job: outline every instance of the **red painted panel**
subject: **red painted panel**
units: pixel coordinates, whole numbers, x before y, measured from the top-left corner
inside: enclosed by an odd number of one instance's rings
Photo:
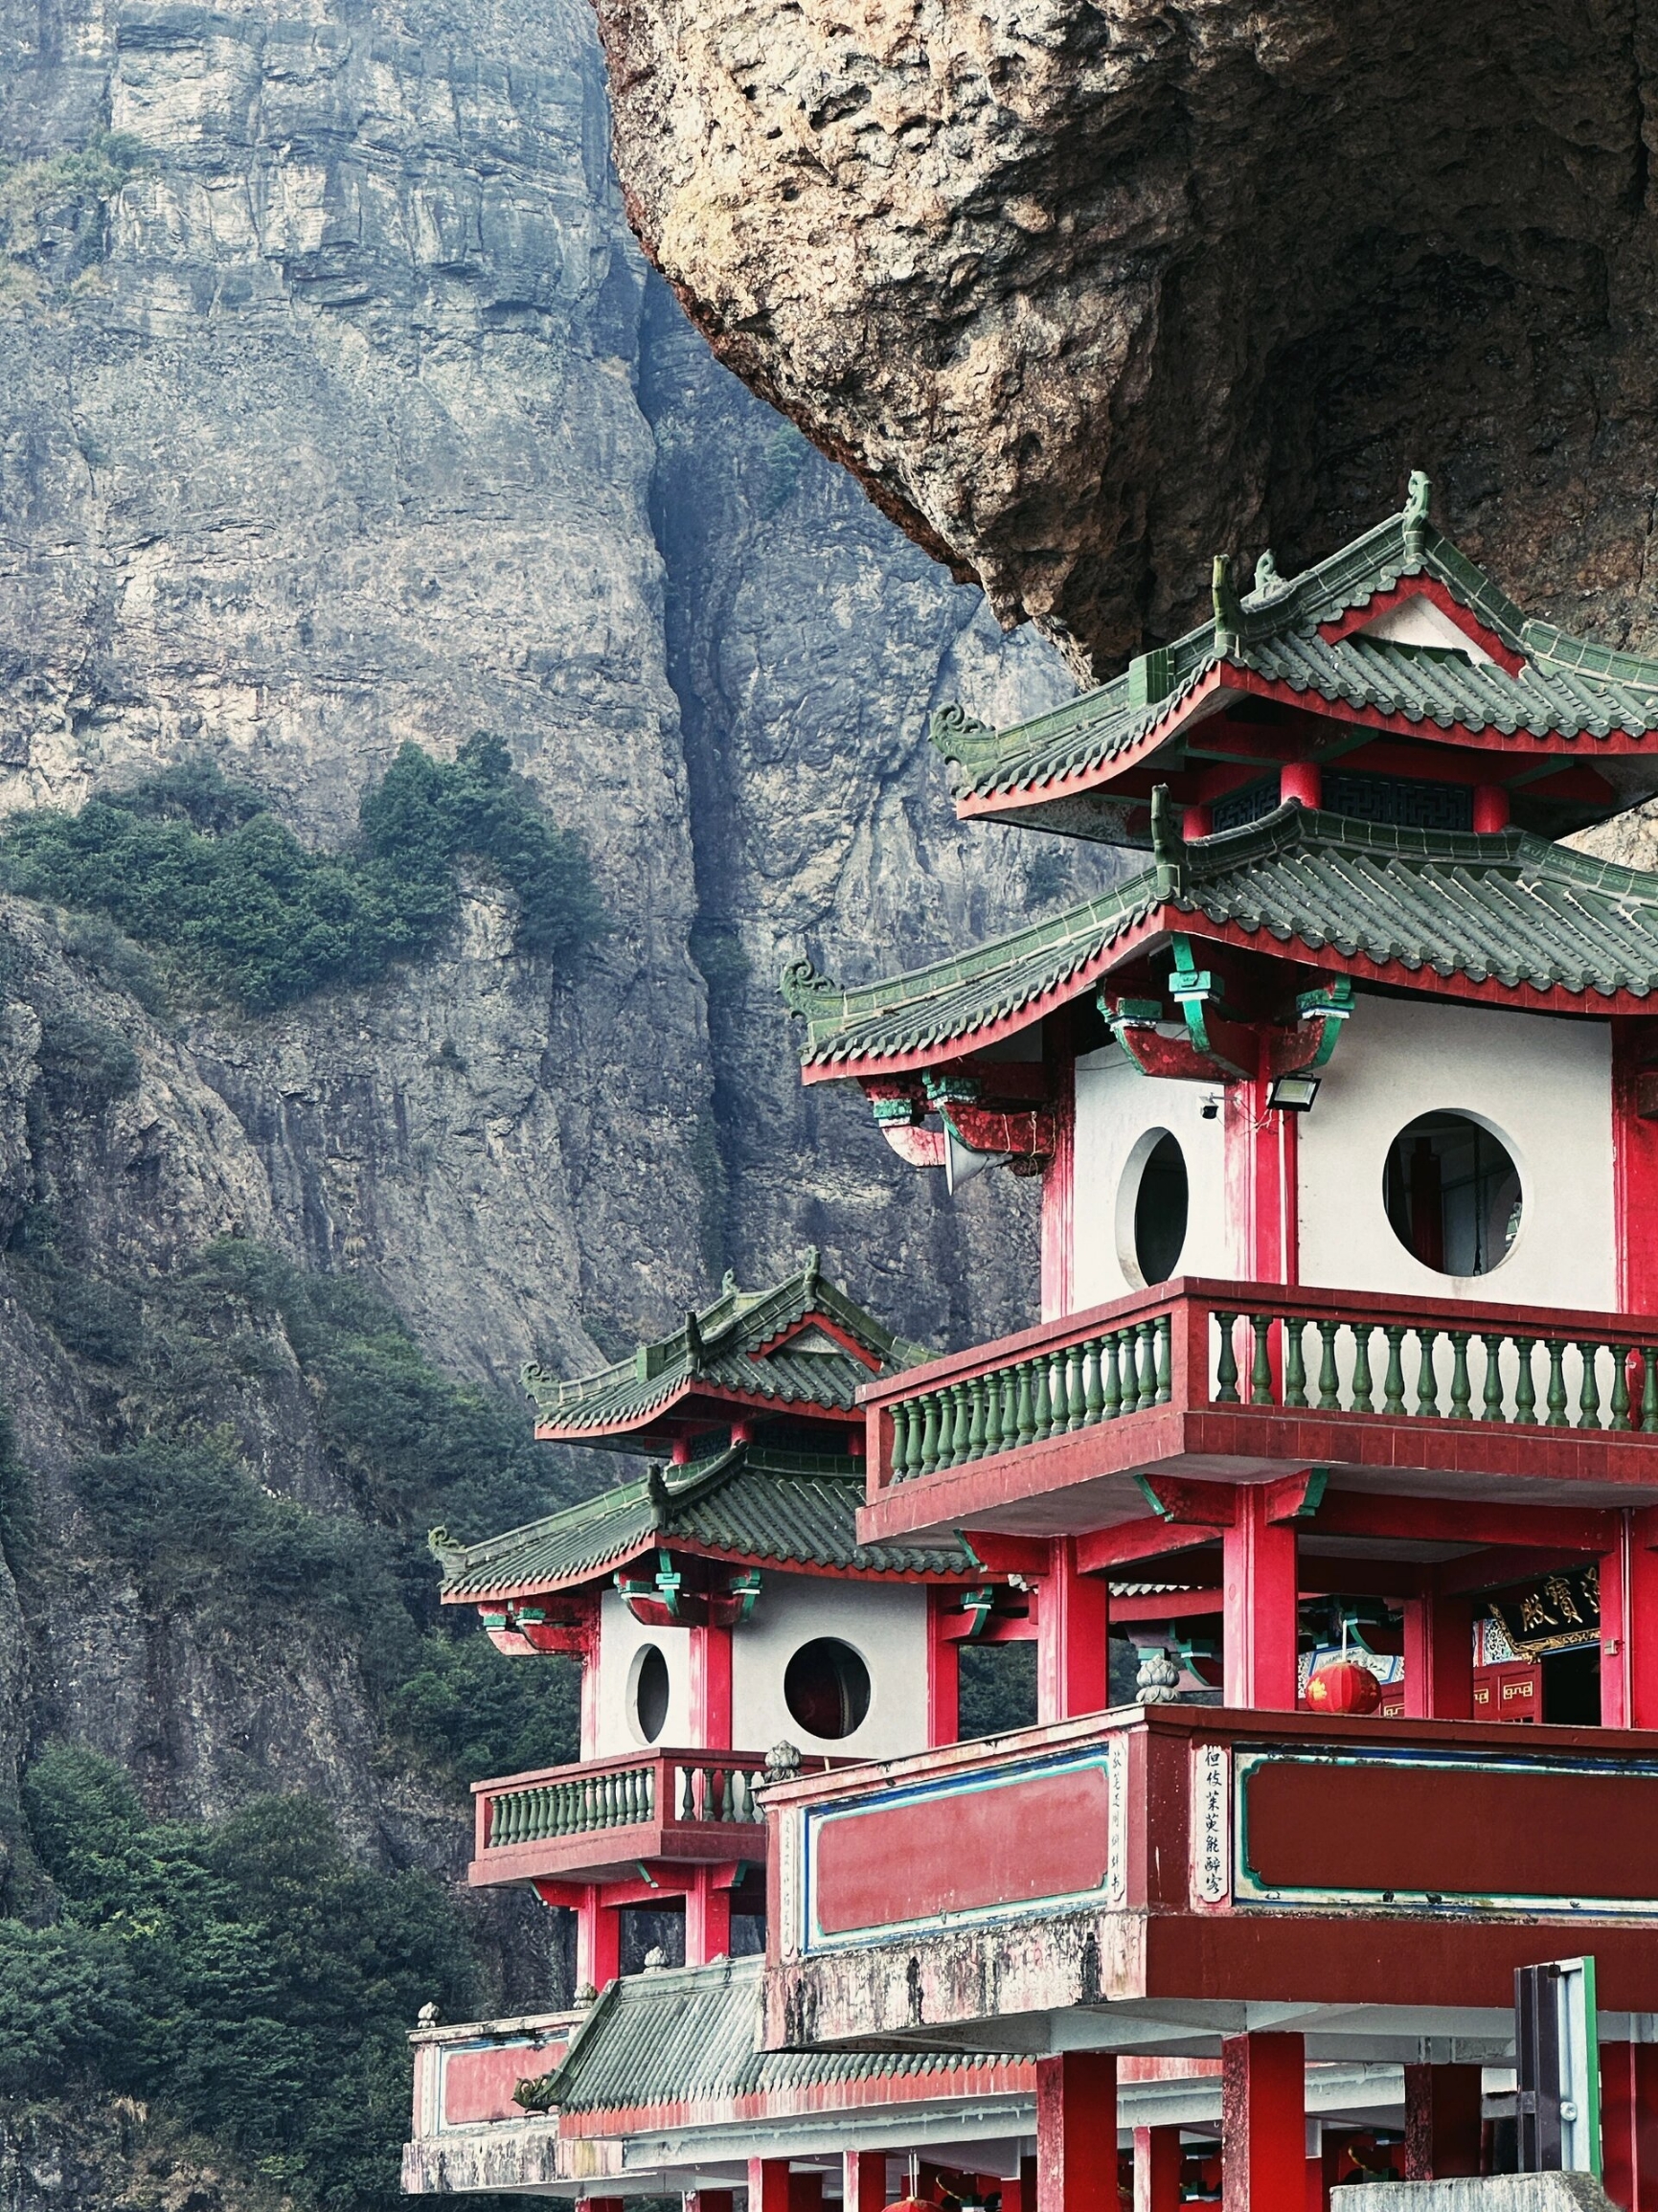
[[[534,2045],[525,2044],[452,2050],[447,2055],[443,2075],[443,2121],[450,2126],[507,2119],[523,2119],[525,2111],[513,2100],[513,2091],[520,2080],[538,2077],[552,2070],[563,2057],[563,2043]]]
[[[816,1865],[816,1909],[819,1927],[829,1934],[926,1919],[943,1913],[1090,1892],[1104,1882],[1108,1844],[1108,1783],[1104,1767],[1094,1767],[991,1788],[947,1793],[829,1820],[818,1833]]]
[[[1658,1898],[1658,1776],[1596,1773],[1557,1774],[1420,1766],[1389,1762],[1341,1766],[1283,1761],[1255,1767],[1246,1782],[1247,1859],[1258,1879],[1269,1887],[1640,1900]]]

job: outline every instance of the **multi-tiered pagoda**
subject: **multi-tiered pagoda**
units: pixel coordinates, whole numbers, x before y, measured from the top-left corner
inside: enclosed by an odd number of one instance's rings
[[[810,1082],[856,1081],[887,1143],[952,1186],[994,1165],[1042,1178],[1041,1322],[1013,1338],[926,1359],[797,1296],[805,1330],[837,1318],[868,1375],[838,1378],[812,1416],[839,1428],[830,1474],[771,1461],[800,1450],[680,1372],[719,1367],[702,1318],[663,1363],[677,1378],[635,1423],[677,1446],[657,1406],[689,1405],[678,1467],[614,1499],[444,1562],[450,1598],[494,1607],[497,1636],[570,1636],[598,1660],[581,1769],[482,1786],[479,1861],[585,1912],[591,1977],[618,1962],[593,1925],[643,1833],[596,1716],[639,1708],[631,1638],[647,1629],[685,1677],[727,1681],[647,1790],[706,1806],[711,1750],[753,1776],[729,1800],[756,1839],[714,1862],[734,1904],[723,1918],[682,1873],[687,1968],[620,1977],[577,2019],[431,2031],[423,2044],[410,2185],[731,2197],[767,2212],[834,2197],[870,2212],[900,2194],[1056,2212],[1162,2212],[1219,2191],[1231,2212],[1305,2212],[1353,2171],[1461,2176],[1513,2162],[1514,1970],[1591,1954],[1599,1972],[1598,2157],[1625,2212],[1658,2205],[1658,881],[1556,842],[1658,790],[1658,665],[1533,622],[1433,527],[1420,477],[1402,513],[1295,579],[1261,561],[1246,596],[1216,562],[1211,621],[1063,710],[1001,734],[940,716],[960,810],[1141,850],[1111,892],[935,967],[847,991],[800,965],[786,980]],[[912,1694],[892,1734],[803,1732],[785,1679],[797,1634],[837,1640],[870,1680],[879,1601]],[[975,1631],[1036,1642],[1036,1726],[961,1743],[946,1654]],[[749,1572],[768,1586],[845,1577],[871,1610],[781,1628],[782,1695],[738,1674]],[[793,1513],[719,1518],[724,1480],[829,1484],[843,1532],[803,1541]],[[532,1864],[496,1804],[534,1791],[582,1863]],[[1111,1637],[1136,1647],[1138,1701],[1111,1704]],[[844,1722],[864,1695],[845,1659],[815,1714]],[[635,1878],[665,1892],[666,1832],[656,1812]],[[445,2103],[444,2080],[492,2082],[495,2105]],[[742,1917],[764,1958],[713,1956]],[[580,1534],[582,1514],[625,1524],[616,1551]],[[731,1634],[730,1673],[693,1653],[710,1632]],[[866,1426],[853,1456],[849,1380]]]

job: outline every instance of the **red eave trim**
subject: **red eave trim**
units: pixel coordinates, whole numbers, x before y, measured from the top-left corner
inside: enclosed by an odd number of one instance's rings
[[[596,1437],[641,1432],[659,1423],[689,1398],[700,1395],[713,1405],[732,1405],[784,1412],[793,1417],[815,1418],[829,1424],[845,1423],[855,1418],[845,1409],[827,1405],[822,1400],[790,1399],[779,1394],[749,1393],[694,1377],[688,1379],[643,1416],[604,1424],[566,1427],[538,1420],[534,1432],[536,1440],[579,1443]]]
[[[1496,978],[1478,983],[1462,976],[1443,977],[1427,966],[1412,969],[1399,960],[1376,961],[1364,954],[1345,956],[1327,944],[1315,948],[1297,938],[1285,945],[1263,928],[1252,933],[1234,923],[1215,924],[1198,910],[1189,914],[1163,903],[1088,961],[1064,982],[1034,997],[1023,1008],[964,1037],[889,1056],[864,1056],[802,1067],[803,1083],[909,1072],[963,1058],[1028,1029],[1057,1008],[1082,995],[1114,968],[1125,964],[1155,939],[1170,930],[1333,973],[1383,982],[1440,997],[1500,1005],[1512,1010],[1582,1015],[1597,1018],[1653,1014],[1653,1002],[1622,990],[1608,997],[1557,985],[1542,990],[1531,984],[1507,985]]]
[[[1457,721],[1446,727],[1427,716],[1415,722],[1408,717],[1327,699],[1310,686],[1305,692],[1229,663],[1210,671],[1177,707],[1130,744],[1099,763],[1012,789],[981,796],[970,794],[956,801],[957,818],[965,820],[1025,810],[1116,784],[1130,769],[1181,731],[1195,707],[1217,690],[1262,698],[1294,710],[1430,744],[1462,746],[1485,753],[1528,758],[1559,754],[1562,747],[1584,749],[1562,759],[1562,765],[1608,755],[1658,752],[1658,733],[1613,730],[1604,738],[1547,734],[1540,738],[1521,729],[1510,736],[1489,727],[1477,732]],[[1274,763],[1262,760],[1262,772],[1269,772]]]
[[[829,2115],[894,2105],[950,2104],[989,2096],[1029,2097],[1034,2094],[1035,2065],[1032,2059],[987,2060],[966,2064],[950,2073],[877,2074],[852,2081],[806,2084],[788,2089],[774,2087],[733,2097],[670,2100],[659,2104],[615,2107],[579,2113],[558,2112],[559,2133],[571,2136],[632,2135],[665,2128],[757,2123],[793,2116]]]
[[[487,1608],[589,1587],[601,1593],[611,1586],[613,1576],[626,1566],[664,1548],[680,1555],[791,1575],[886,1584],[908,1584],[952,1587],[965,1583],[1003,1582],[1006,1578],[978,1566],[934,1573],[919,1569],[879,1569],[780,1559],[749,1551],[726,1550],[670,1535],[666,1542],[658,1534],[598,1568],[565,1579],[538,1578],[483,1592],[443,1593],[442,1604]],[[900,1539],[897,1548],[946,1549],[948,1539],[939,1539],[913,1545]]]

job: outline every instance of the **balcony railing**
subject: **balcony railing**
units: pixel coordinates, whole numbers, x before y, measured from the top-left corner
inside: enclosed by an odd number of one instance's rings
[[[590,1836],[641,1826],[755,1828],[764,1822],[754,1793],[754,1779],[765,1764],[763,1755],[728,1752],[714,1758],[705,1752],[669,1751],[663,1753],[594,1762],[478,1785],[478,1850],[485,1852],[543,1841]]]
[[[1159,1409],[1236,1408],[1413,1422],[1456,1422],[1658,1436],[1658,1318],[1246,1284],[1183,1280],[915,1370],[861,1394],[872,1414],[871,1466],[878,1489],[1111,1424],[1143,1422]]]

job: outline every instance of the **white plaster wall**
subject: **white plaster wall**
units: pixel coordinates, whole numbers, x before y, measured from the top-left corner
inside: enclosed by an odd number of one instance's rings
[[[1175,1272],[1231,1277],[1239,1271],[1226,1204],[1223,1116],[1205,1122],[1201,1110],[1205,1098],[1219,1095],[1218,1086],[1147,1077],[1115,1043],[1079,1060],[1076,1065],[1076,1159],[1074,1207],[1073,1300],[1079,1311],[1144,1287],[1131,1265],[1136,1147],[1148,1132],[1167,1129],[1183,1148],[1189,1180],[1189,1229]]]
[[[926,1589],[921,1585],[868,1584],[829,1577],[787,1576],[765,1569],[761,1595],[750,1619],[733,1637],[733,1733],[737,1748],[762,1750],[785,1739],[806,1751],[886,1758],[926,1748],[928,1650]],[[830,1742],[808,1737],[785,1708],[783,1680],[788,1660],[803,1643],[825,1636],[843,1640],[861,1655],[871,1677],[871,1703],[863,1723],[851,1736]]]
[[[645,1644],[653,1643],[662,1651],[670,1675],[670,1701],[667,1721],[657,1742],[673,1748],[691,1744],[690,1637],[687,1629],[645,1627],[634,1621],[618,1591],[608,1590],[601,1596],[597,1698],[598,1736],[595,1757],[619,1756],[639,1748],[642,1741],[631,1720],[629,1691],[634,1653]]]
[[[1609,1025],[1491,1009],[1361,995],[1338,1043],[1316,1103],[1300,1124],[1300,1241],[1302,1280],[1308,1285],[1510,1303],[1609,1309],[1617,1304]],[[1385,1218],[1383,1168],[1392,1141],[1408,1123],[1427,1111],[1461,1112],[1482,1122],[1503,1139],[1520,1171],[1522,1225],[1506,1260],[1485,1276],[1459,1279],[1427,1269],[1401,1245]]]
[[[848,1756],[890,1757],[926,1748],[928,1645],[926,1590],[919,1585],[879,1585],[836,1578],[786,1575],[766,1568],[753,1615],[732,1635],[733,1747],[762,1751],[786,1739],[806,1751],[829,1751]],[[692,1743],[689,1630],[644,1627],[634,1622],[619,1594],[609,1590],[601,1600],[596,1757],[623,1755],[641,1745],[630,1717],[630,1679],[635,1653],[647,1642],[659,1647],[670,1670],[670,1707],[658,1743],[675,1748]],[[784,1676],[788,1661],[800,1645],[822,1636],[840,1637],[860,1654],[871,1676],[871,1704],[864,1722],[851,1736],[833,1742],[807,1737],[784,1703]]]

